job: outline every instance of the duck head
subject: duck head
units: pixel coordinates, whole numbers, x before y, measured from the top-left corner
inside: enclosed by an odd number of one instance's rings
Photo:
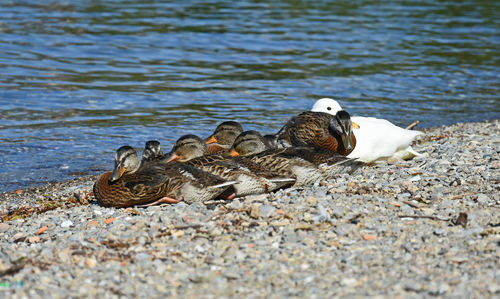
[[[339,103],[335,100],[330,98],[323,98],[316,101],[311,110],[311,111],[316,112],[321,112],[328,113],[334,115],[339,111],[343,110]]]
[[[240,123],[233,121],[227,121],[218,125],[211,136],[206,139],[206,144],[217,143],[221,145],[229,146],[233,143],[237,136],[243,132],[243,129]]]
[[[112,173],[109,178],[109,182],[112,183],[116,181],[126,173],[134,173],[138,169],[140,164],[138,158],[137,153],[132,147],[128,146],[122,146],[116,151],[115,158],[115,165]]]
[[[167,162],[176,161],[185,162],[194,158],[202,156],[206,153],[207,147],[203,140],[199,137],[195,135],[189,134],[181,137],[177,140],[172,150],[166,159]]]
[[[316,112],[322,112],[327,113],[332,115],[336,115],[338,112],[343,110],[343,109],[337,101],[333,99],[329,98],[323,98],[316,101],[311,110],[311,111]],[[352,127],[355,129],[359,129],[359,125],[353,122],[352,123]]]
[[[352,133],[352,124],[349,113],[344,110],[341,110],[336,113],[334,117],[331,118],[329,125],[329,129],[330,133],[334,136],[339,136],[342,142],[343,147],[349,152],[353,150],[355,145],[355,139]]]
[[[144,150],[142,153],[142,161],[152,161],[160,158],[163,154],[161,148],[160,142],[156,140],[151,140],[146,142]]]
[[[231,148],[230,155],[234,157],[239,156],[247,156],[252,154],[261,152],[267,149],[266,142],[265,140],[259,132],[252,130],[246,131],[242,133],[235,139],[233,144]]]
[[[264,135],[263,138],[265,144],[267,148],[277,148],[277,136],[273,134],[266,134],[268,135]]]

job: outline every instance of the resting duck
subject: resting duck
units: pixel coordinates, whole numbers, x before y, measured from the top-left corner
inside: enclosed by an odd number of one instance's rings
[[[384,119],[380,119],[371,117],[352,116],[352,121],[358,125],[353,131],[356,136],[357,144],[353,151],[347,157],[355,157],[364,162],[371,162],[387,160],[389,158],[403,159],[407,160],[417,156],[423,156],[411,148],[410,143],[419,135],[423,134],[422,132],[407,130],[399,127]],[[344,110],[340,106],[337,101],[329,98],[322,98],[314,104],[311,111],[328,113],[334,115]]]
[[[164,203],[177,203],[181,201],[188,203],[208,201],[215,198],[236,182],[226,181],[189,166],[177,163],[167,166],[163,164],[151,162],[144,164],[139,161],[136,151],[131,146],[122,146],[116,151],[115,166],[113,172],[107,172],[98,177],[93,189],[95,197],[99,204],[108,207],[128,207],[136,205],[154,205]]]
[[[207,145],[207,154],[211,154],[223,152],[228,150],[234,141],[237,136],[243,131],[242,125],[235,121],[227,121],[218,125],[214,131],[205,141]]]
[[[345,156],[352,152],[356,144],[356,139],[352,131],[352,124],[349,114],[345,111],[336,115],[332,115],[324,112],[313,112],[307,111],[291,118],[285,125],[276,135],[278,144],[283,147],[298,146],[313,146],[323,148]]]
[[[237,196],[243,196],[270,192],[283,187],[293,185],[295,179],[288,176],[283,177],[264,168],[250,161],[241,160],[237,161],[221,155],[205,155],[207,147],[201,138],[195,135],[185,135],[177,140],[171,152],[164,158],[166,162],[177,161],[185,163],[202,170],[229,180],[237,182],[232,186]]]
[[[342,173],[347,173],[351,174],[365,163],[351,159],[336,153],[321,148],[307,147],[291,147],[280,149],[269,149],[264,137],[258,131],[246,131],[239,135],[236,139],[229,154],[234,157],[243,156],[256,162],[263,163],[268,167],[277,167],[273,164],[273,160],[279,160],[286,161],[293,167],[294,162],[302,168],[306,167],[310,169],[306,173],[312,173],[316,181],[317,177],[316,168],[320,171],[323,178],[332,178],[336,175]],[[296,173],[299,184],[308,180]]]

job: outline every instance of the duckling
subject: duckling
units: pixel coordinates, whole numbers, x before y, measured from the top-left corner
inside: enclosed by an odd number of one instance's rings
[[[345,111],[336,115],[332,115],[322,112],[313,112],[307,111],[291,118],[285,125],[276,135],[278,144],[282,147],[299,146],[313,146],[323,148],[340,154],[345,156],[352,152],[356,144],[356,139],[352,131],[352,125],[350,115]]]
[[[245,156],[250,159],[265,160],[269,163],[274,159],[288,159],[289,163],[299,163],[300,167],[318,168],[323,178],[333,178],[336,174],[345,173],[351,174],[365,163],[351,159],[336,153],[321,148],[309,147],[292,147],[281,149],[269,149],[260,133],[256,131],[247,131],[241,134],[236,139],[229,154],[234,157]],[[312,170],[307,170],[311,173],[316,173]],[[297,180],[300,181],[301,177],[297,177]]]
[[[367,163],[372,162],[384,161],[390,158],[402,159],[406,160],[411,159],[416,156],[424,156],[413,150],[410,144],[415,138],[423,133],[418,131],[408,130],[404,129],[393,124],[387,120],[370,117],[353,116],[352,121],[358,125],[353,131],[357,141],[357,145],[348,157],[355,157],[362,161]],[[341,107],[335,99],[327,98],[322,98],[314,104],[311,111],[328,113],[334,115],[344,110]]]
[[[185,135],[178,139],[171,152],[166,159],[166,162],[177,161],[186,163],[192,166],[229,180],[233,180],[238,182],[232,186],[237,196],[244,196],[252,194],[259,194],[276,190],[285,186],[293,185],[295,179],[289,176],[283,177],[269,171],[250,161],[241,160],[236,161],[224,156],[214,154],[212,155],[205,155],[206,151],[206,146],[200,138],[194,135]]]
[[[188,203],[199,201],[207,201],[215,198],[236,182],[226,181],[188,166],[177,163],[168,166],[158,163],[154,163],[141,167],[136,151],[131,146],[122,146],[116,152],[114,170],[100,175],[94,185],[94,195],[99,204],[108,207],[126,207],[143,204],[150,205],[165,203],[177,203],[181,201]]]
[[[146,142],[142,155],[141,163],[143,164],[146,162],[155,161],[159,159],[163,156],[163,153],[161,149],[161,145],[159,141],[155,140],[150,140]]]
[[[207,145],[207,154],[211,154],[223,152],[228,150],[232,144],[234,140],[243,130],[242,125],[235,121],[225,121],[217,126],[213,133],[208,137],[205,141]]]

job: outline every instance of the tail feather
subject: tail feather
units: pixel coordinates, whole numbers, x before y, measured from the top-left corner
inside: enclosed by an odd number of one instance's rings
[[[358,158],[350,158],[346,159],[330,165],[321,165],[321,169],[322,168],[324,172],[326,172],[328,176],[331,176],[344,173],[352,174],[353,173],[358,169],[366,165],[366,163],[358,160]]]
[[[217,189],[225,187],[228,187],[233,185],[237,183],[237,181],[229,181],[219,184],[208,187],[212,189]]]
[[[268,181],[275,183],[281,183],[279,182],[288,183],[292,183],[296,181],[296,179],[294,178],[274,178],[276,179],[271,179]]]
[[[423,157],[426,155],[418,153],[414,150],[413,150],[411,146],[409,146],[403,150],[398,151],[392,156],[395,158],[402,160],[410,160],[415,157]]]
[[[275,185],[275,187],[271,189],[275,189],[274,190],[281,188],[285,186],[290,186],[294,184],[295,184],[296,180],[295,178],[276,178],[274,179],[269,179],[269,182]]]

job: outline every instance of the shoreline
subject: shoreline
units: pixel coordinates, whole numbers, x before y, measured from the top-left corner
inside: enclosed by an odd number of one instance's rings
[[[74,180],[78,180],[82,178],[86,178],[90,177],[97,178],[98,175],[86,174],[87,175],[78,176],[65,180],[58,180],[42,182],[31,186],[23,187],[19,187],[13,188],[9,190],[0,191],[0,195],[15,192],[19,190],[23,191],[24,190],[28,191],[33,190],[40,187],[47,186],[53,184],[57,184],[66,182],[70,182]],[[439,126],[435,127],[425,127],[421,122],[416,126],[415,130],[425,132],[432,131],[432,130],[453,125],[463,124],[478,123],[489,123],[496,122],[500,121],[500,119],[491,118],[486,120],[478,121],[471,120],[466,122],[462,122],[450,124],[443,124]],[[110,160],[114,157],[110,156]],[[170,146],[170,144],[166,147]]]
[[[428,154],[426,158],[365,167],[351,176],[346,175],[310,187],[285,189],[272,193],[237,199],[227,203],[187,205],[183,203],[158,207],[118,209],[99,207],[89,195],[96,175],[1,193],[0,251],[0,294],[23,296],[139,296],[156,297],[162,295],[215,297],[246,296],[253,297],[316,296],[320,297],[343,296],[397,296],[492,297],[500,295],[500,179],[498,153],[500,146],[500,119],[421,129],[426,133],[413,147],[418,152]]]

